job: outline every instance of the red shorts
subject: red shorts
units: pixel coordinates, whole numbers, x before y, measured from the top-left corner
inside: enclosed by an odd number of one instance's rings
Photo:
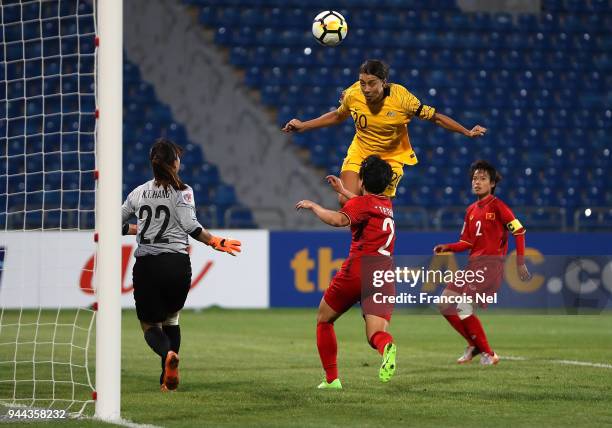
[[[504,265],[503,261],[497,260],[483,260],[479,260],[470,261],[464,271],[471,271],[475,273],[475,278],[468,280],[456,278],[454,282],[447,284],[446,289],[462,295],[468,295],[473,296],[476,294],[493,295],[498,291],[503,281]],[[485,304],[480,306],[486,306]]]
[[[380,293],[386,295],[395,294],[394,284],[385,284],[383,287],[374,289],[371,283],[369,273],[373,266],[368,259],[365,263],[366,267],[362,269],[363,265],[361,257],[349,257],[344,262],[342,266],[335,275],[325,292],[323,298],[328,305],[337,313],[344,313],[354,305],[361,301],[363,315],[375,315],[390,321],[394,305],[374,303],[373,293]],[[389,259],[386,259],[385,268],[388,268]],[[380,266],[380,261],[375,262]]]

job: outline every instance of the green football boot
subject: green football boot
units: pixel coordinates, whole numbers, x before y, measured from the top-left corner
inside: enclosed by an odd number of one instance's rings
[[[390,343],[385,346],[385,349],[383,355],[383,360],[379,372],[379,377],[382,382],[388,382],[394,374],[396,369],[396,357],[397,349],[396,344]]]
[[[337,378],[330,383],[329,383],[325,380],[319,384],[317,388],[320,389],[342,389],[341,381]]]

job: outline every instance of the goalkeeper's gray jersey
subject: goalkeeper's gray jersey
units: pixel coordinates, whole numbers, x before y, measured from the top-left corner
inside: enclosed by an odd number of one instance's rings
[[[126,223],[131,216],[136,215],[138,222],[138,232],[137,237],[138,247],[135,253],[136,257],[148,255],[156,255],[164,253],[187,253],[188,235],[198,233],[202,228],[196,217],[195,206],[193,191],[188,185],[185,190],[177,191],[169,185],[167,190],[154,184],[154,179],[139,186],[130,193],[122,206],[122,223]]]

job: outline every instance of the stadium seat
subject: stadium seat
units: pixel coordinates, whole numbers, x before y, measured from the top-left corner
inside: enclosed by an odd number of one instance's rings
[[[559,176],[570,167],[585,168],[590,166],[602,176],[610,169],[610,155],[601,156],[608,139],[610,125],[608,79],[612,65],[612,40],[606,32],[612,21],[612,8],[607,0],[579,1],[543,0],[541,14],[462,13],[453,0],[426,2],[386,0],[375,5],[365,0],[338,2],[351,26],[348,38],[339,49],[326,49],[314,44],[305,22],[326,4],[315,1],[302,8],[303,3],[292,0],[232,0],[211,8],[206,1],[184,0],[189,4],[200,8],[200,22],[215,31],[215,43],[229,48],[231,64],[245,70],[245,84],[260,89],[265,103],[278,109],[278,121],[280,125],[293,117],[316,117],[337,103],[338,92],[356,80],[356,69],[365,57],[376,57],[390,62],[393,80],[404,84],[424,102],[434,106],[468,125],[481,123],[491,129],[485,144],[467,142],[461,137],[442,132],[416,119],[409,126],[412,140],[422,162],[416,167],[426,176],[431,165],[439,175],[450,159],[463,172],[475,157],[490,159],[506,174],[505,183],[517,183],[516,190],[503,195],[511,206],[528,204],[573,207],[583,203],[592,205],[612,200],[609,182],[596,182],[603,192],[594,192],[584,182],[570,176],[549,183],[532,196],[527,189],[536,184],[536,172],[542,171]],[[346,149],[338,140],[349,142],[353,134],[352,124],[346,124],[330,133],[318,132],[294,135],[295,144],[310,151],[311,164],[326,170],[337,169]],[[395,202],[399,206],[418,205],[434,209],[451,204],[463,205],[471,197],[459,185],[461,175],[446,171],[449,177],[440,190],[425,179],[418,181],[418,190],[401,192]],[[284,23],[284,31],[269,31],[276,21]],[[311,46],[312,54],[304,55],[302,46]],[[524,179],[527,168],[533,169],[531,178]],[[435,149],[443,147],[444,153],[436,156]],[[534,216],[532,220],[545,224],[544,220]],[[7,88],[16,92],[22,88]]]
[[[36,3],[28,3],[19,8],[3,9],[4,43],[25,38],[31,41],[24,44],[11,42],[2,53],[5,84],[0,86],[2,99],[22,99],[25,90],[29,97],[26,102],[1,102],[0,132],[7,137],[1,141],[0,180],[6,190],[3,201],[9,212],[1,218],[8,228],[60,228],[93,227],[95,150],[95,96],[79,92],[84,88],[93,88],[94,57],[81,56],[78,63],[71,53],[94,53],[94,37],[67,38],[60,42],[51,36],[41,44],[38,40],[41,35],[57,34],[60,19],[63,35],[76,34],[77,24],[67,2],[60,2],[60,16],[56,11],[41,25],[29,25],[26,18],[30,13],[35,20],[49,12],[50,8],[36,9]],[[166,136],[185,147],[183,169],[200,202],[209,203],[212,188],[216,199],[226,208],[239,203],[233,188],[223,185],[216,167],[206,161],[199,144],[190,143],[185,127],[175,121],[171,109],[157,100],[153,86],[142,80],[138,67],[126,60],[123,67],[124,73],[124,196],[136,186],[149,179],[148,147],[158,136]],[[202,10],[200,17],[204,23],[223,22],[227,25],[238,22],[243,14],[238,9]],[[252,214],[242,205],[241,210],[234,222],[253,228]],[[233,57],[237,66],[248,64],[250,52],[234,50]],[[78,23],[83,31],[95,32],[92,23],[84,21]],[[254,70],[253,86],[259,85],[258,70]],[[87,75],[68,75],[78,68]],[[229,36],[218,35],[223,42],[231,42]],[[25,59],[37,58],[42,56],[42,61],[21,61]],[[24,25],[5,25],[24,20]],[[275,19],[285,19],[275,11]],[[223,226],[223,216],[215,225]],[[246,32],[237,36],[249,36]],[[66,77],[58,77],[62,71]],[[38,96],[45,94],[44,101]]]
[[[219,203],[225,208],[238,203],[234,189],[223,184],[216,166],[207,162],[200,145],[190,142],[185,127],[174,119],[171,109],[157,100],[152,86],[141,80],[137,66],[126,60],[124,64],[124,70],[129,72],[129,82],[124,87],[124,108],[126,113],[123,123],[129,123],[128,132],[124,132],[124,158],[125,164],[123,189],[124,197],[135,187],[150,179],[151,175],[148,158],[148,147],[157,137],[164,136],[182,145],[185,151],[181,166],[181,173],[185,181],[193,187],[195,200],[198,206]],[[93,208],[92,192],[83,192],[81,198],[81,210]],[[93,156],[84,157],[81,153],[80,160],[82,170],[84,161],[93,171]],[[240,19],[236,11],[222,12],[220,16],[231,20]],[[81,215],[80,220],[87,224],[92,221],[91,215]],[[224,227],[224,217],[216,218],[215,226]],[[93,189],[91,177],[84,185],[88,189]],[[211,193],[216,198],[212,202]],[[225,191],[229,192],[226,196]],[[248,223],[245,219],[244,224]]]

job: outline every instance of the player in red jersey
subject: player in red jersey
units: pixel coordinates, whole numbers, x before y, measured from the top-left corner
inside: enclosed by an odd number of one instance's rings
[[[366,328],[366,333],[369,344],[383,356],[383,362],[379,371],[379,378],[386,383],[395,372],[396,345],[388,331],[392,308],[370,310],[377,302],[372,303],[371,295],[363,294],[362,277],[369,267],[370,260],[374,259],[379,266],[390,267],[395,241],[393,214],[391,200],[383,194],[392,179],[392,169],[389,164],[374,154],[363,160],[359,173],[361,195],[355,195],[344,188],[340,179],[334,176],[328,176],[327,180],[334,190],[349,201],[338,211],[326,209],[309,200],[303,200],[297,203],[296,208],[312,210],[315,215],[326,224],[337,227],[351,227],[352,240],[349,255],[330,283],[320,303],[317,318],[317,346],[326,378],[319,386],[320,389],[341,389],[337,366],[337,344],[334,329],[334,323],[339,317],[356,303],[361,301]]]
[[[504,257],[507,253],[508,243],[508,231],[514,235],[517,254],[517,272],[523,282],[531,277],[524,261],[525,241],[525,229],[507,205],[493,194],[501,177],[493,166],[486,161],[478,160],[471,165],[470,173],[472,181],[472,189],[478,200],[467,208],[460,240],[454,243],[436,245],[433,253],[470,251],[467,271],[481,272],[482,281],[475,280],[460,287],[455,283],[449,284],[443,292],[443,296],[474,295],[478,293],[490,295],[496,292],[502,282]],[[469,363],[475,355],[481,354],[481,364],[486,365],[497,364],[500,358],[491,348],[479,319],[474,312],[477,305],[473,303],[461,303],[457,305],[440,305],[441,312],[454,329],[464,337],[468,343],[465,354],[456,361],[460,364]]]

